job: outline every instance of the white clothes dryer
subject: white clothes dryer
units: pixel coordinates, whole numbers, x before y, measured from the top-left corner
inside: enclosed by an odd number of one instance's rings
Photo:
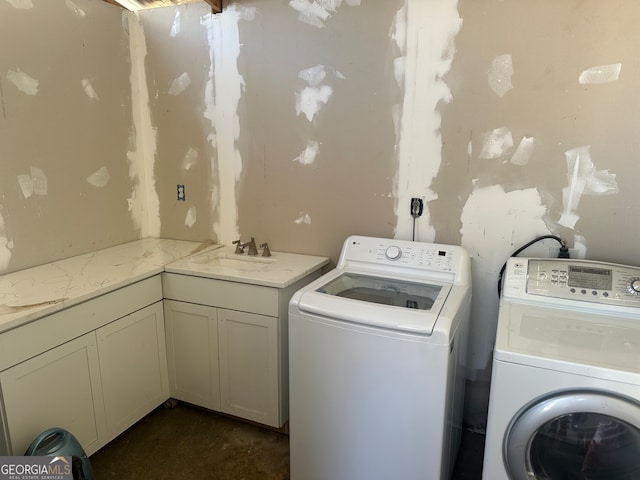
[[[460,442],[465,374],[466,347],[471,295],[469,254],[461,247],[357,236],[346,239],[336,268],[294,294],[289,305],[290,423],[290,468],[292,480],[442,480],[449,478]]]
[[[500,305],[494,356],[482,479],[489,480],[632,480],[640,477],[640,268],[592,261],[563,259],[531,259],[515,257],[508,259]]]

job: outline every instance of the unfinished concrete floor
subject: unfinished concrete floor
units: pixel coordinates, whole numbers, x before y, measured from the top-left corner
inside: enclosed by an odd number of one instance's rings
[[[108,445],[90,457],[95,480],[210,480],[289,480],[288,437],[283,434],[181,403],[174,408],[159,407]],[[453,477],[454,480],[480,480],[484,439],[482,435],[464,432],[461,450]]]

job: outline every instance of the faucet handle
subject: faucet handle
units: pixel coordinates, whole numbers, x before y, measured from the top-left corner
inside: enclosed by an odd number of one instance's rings
[[[235,254],[243,254],[244,252],[244,247],[241,241],[241,239],[239,239],[235,241],[231,241],[233,242],[231,243],[236,245]]]
[[[270,257],[271,255],[271,253],[267,242],[266,242],[262,244],[261,243],[260,248],[263,248],[262,256],[265,257]]]

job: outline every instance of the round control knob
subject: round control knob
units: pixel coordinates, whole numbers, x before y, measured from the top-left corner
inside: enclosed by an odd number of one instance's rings
[[[388,259],[393,260],[397,260],[402,256],[402,252],[400,248],[396,246],[391,246],[386,249],[385,254]]]
[[[639,277],[635,277],[631,279],[630,280],[628,286],[628,290],[631,294],[636,295],[640,295],[640,279]]]

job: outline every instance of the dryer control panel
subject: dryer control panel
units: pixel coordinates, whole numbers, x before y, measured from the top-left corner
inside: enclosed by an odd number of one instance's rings
[[[505,295],[519,297],[525,295],[531,295],[612,305],[640,307],[640,268],[636,267],[595,261],[566,259],[537,259],[513,257],[509,259],[503,290]]]

